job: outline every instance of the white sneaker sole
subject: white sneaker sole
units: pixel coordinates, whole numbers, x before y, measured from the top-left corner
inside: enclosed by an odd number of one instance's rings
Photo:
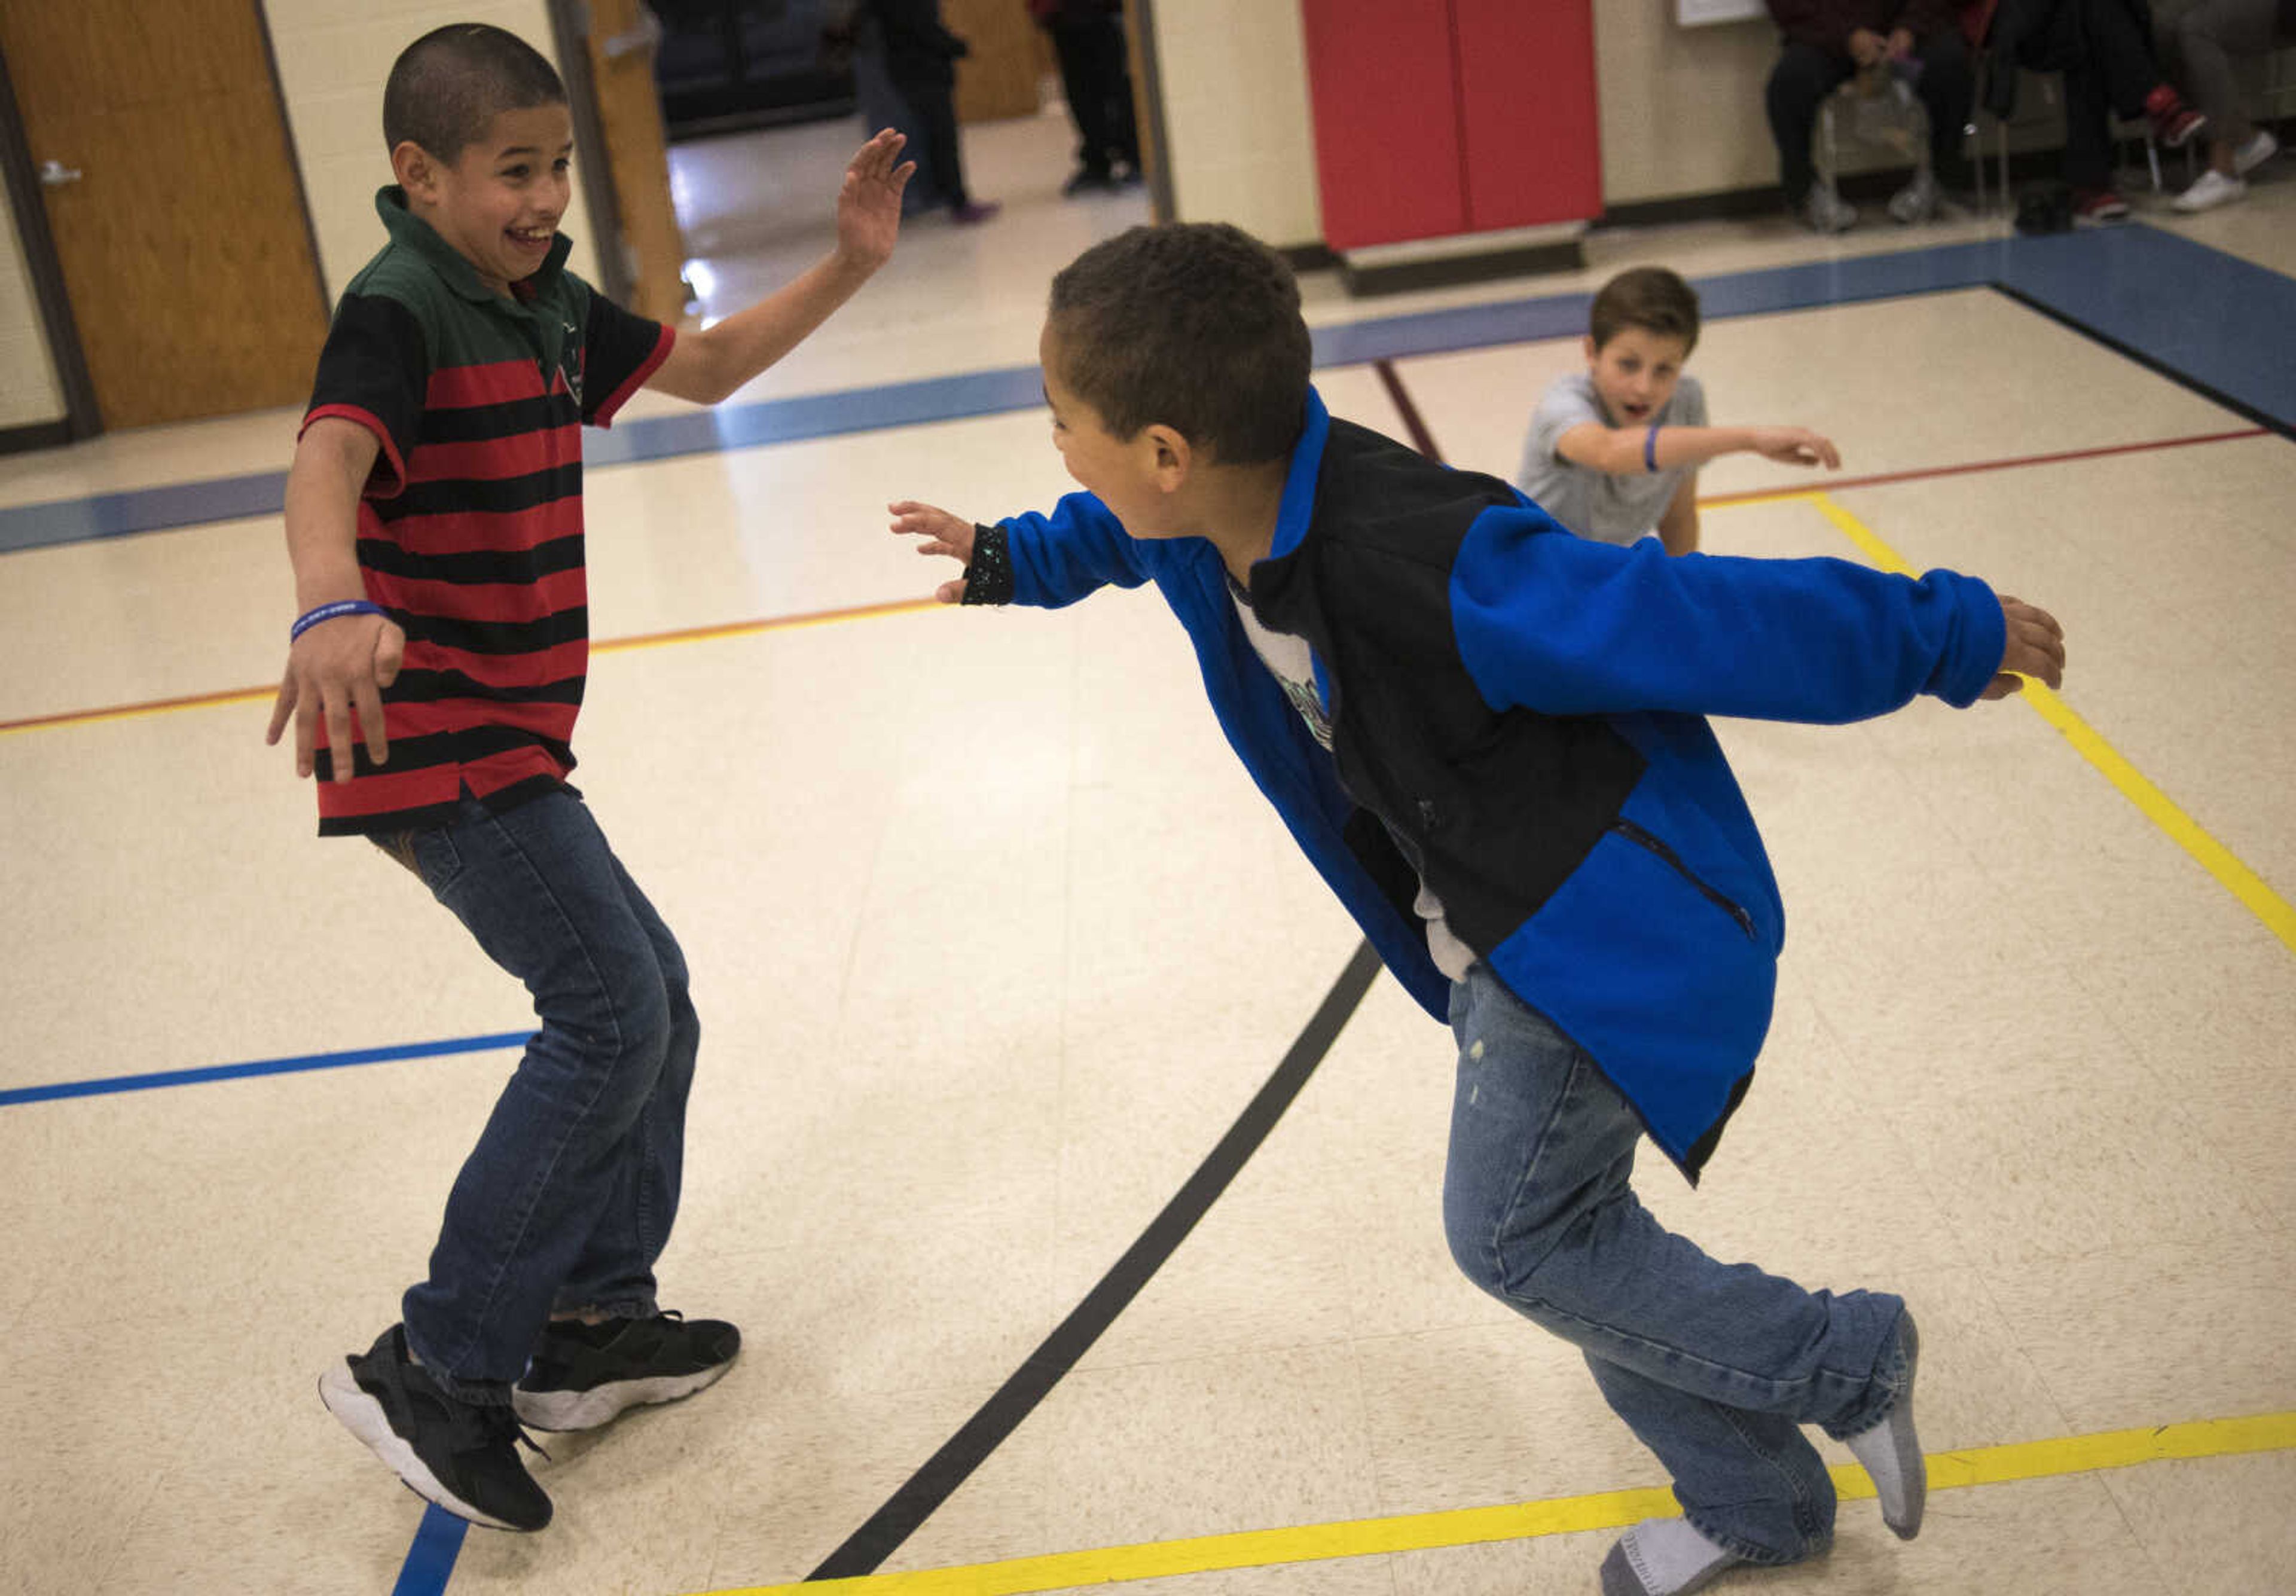
[[[391,1427],[381,1404],[358,1386],[347,1364],[338,1362],[319,1377],[319,1394],[329,1411],[418,1495],[459,1518],[486,1527],[516,1532],[518,1527],[481,1512],[458,1498],[441,1484],[407,1444]]]
[[[730,1370],[738,1358],[692,1374],[616,1382],[583,1391],[529,1391],[521,1386],[512,1389],[512,1404],[521,1422],[532,1428],[550,1432],[579,1431],[601,1427],[632,1407],[678,1401],[711,1385]]]

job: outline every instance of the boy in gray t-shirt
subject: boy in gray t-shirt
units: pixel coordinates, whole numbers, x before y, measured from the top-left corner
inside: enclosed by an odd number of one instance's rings
[[[1582,537],[1624,546],[1655,532],[1671,555],[1697,548],[1696,472],[1706,461],[1728,452],[1751,451],[1784,463],[1839,468],[1839,456],[1831,440],[1800,427],[1710,427],[1702,387],[1681,370],[1698,337],[1699,314],[1696,294],[1678,275],[1661,267],[1635,267],[1615,277],[1595,296],[1585,345],[1588,370],[1560,378],[1547,389],[1536,409],[1515,485],[1565,528]]]

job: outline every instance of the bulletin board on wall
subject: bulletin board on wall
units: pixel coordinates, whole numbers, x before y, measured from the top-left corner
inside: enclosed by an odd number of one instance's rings
[[[1767,13],[1763,0],[1675,0],[1677,23],[1684,28],[1764,18]]]

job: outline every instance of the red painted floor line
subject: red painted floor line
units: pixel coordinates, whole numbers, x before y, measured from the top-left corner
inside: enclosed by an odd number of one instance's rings
[[[1868,487],[2270,436],[2268,428],[2249,427],[2229,431],[1850,478],[1812,479],[1806,483],[1704,497],[1698,501],[1702,507],[1715,507],[1815,491],[1833,493]],[[899,601],[705,626],[596,642],[593,652],[604,652],[935,608],[932,599]],[[266,687],[235,689],[0,721],[0,734],[45,728],[51,728],[117,718],[267,698],[277,689]],[[1418,419],[1390,369],[1381,372],[1409,424]],[[1413,426],[1423,453],[1431,443],[1422,424]]]
[[[1703,497],[1698,502],[1702,507],[1718,506],[1809,491],[1832,493],[1906,481],[1976,473],[2139,452],[2272,436],[2269,429],[2258,426],[2223,432],[1972,463],[1847,478],[1812,476],[1805,485],[1792,485]]]

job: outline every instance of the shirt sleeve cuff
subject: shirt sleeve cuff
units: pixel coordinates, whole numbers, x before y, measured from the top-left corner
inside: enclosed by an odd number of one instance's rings
[[[964,589],[961,602],[967,606],[1011,604],[1015,589],[1015,574],[1011,560],[1007,529],[1002,525],[976,525],[972,560],[966,567]]]
[[[315,407],[306,415],[297,434],[299,440],[318,419],[332,417],[347,420],[369,431],[378,440],[379,454],[363,492],[367,498],[392,498],[404,489],[407,479],[405,463],[388,427],[374,414],[357,406],[336,403]]]
[[[652,350],[633,373],[597,407],[588,424],[603,429],[610,427],[613,417],[627,400],[660,366],[672,350],[676,338],[676,331],[667,325],[660,326],[660,333]]]

